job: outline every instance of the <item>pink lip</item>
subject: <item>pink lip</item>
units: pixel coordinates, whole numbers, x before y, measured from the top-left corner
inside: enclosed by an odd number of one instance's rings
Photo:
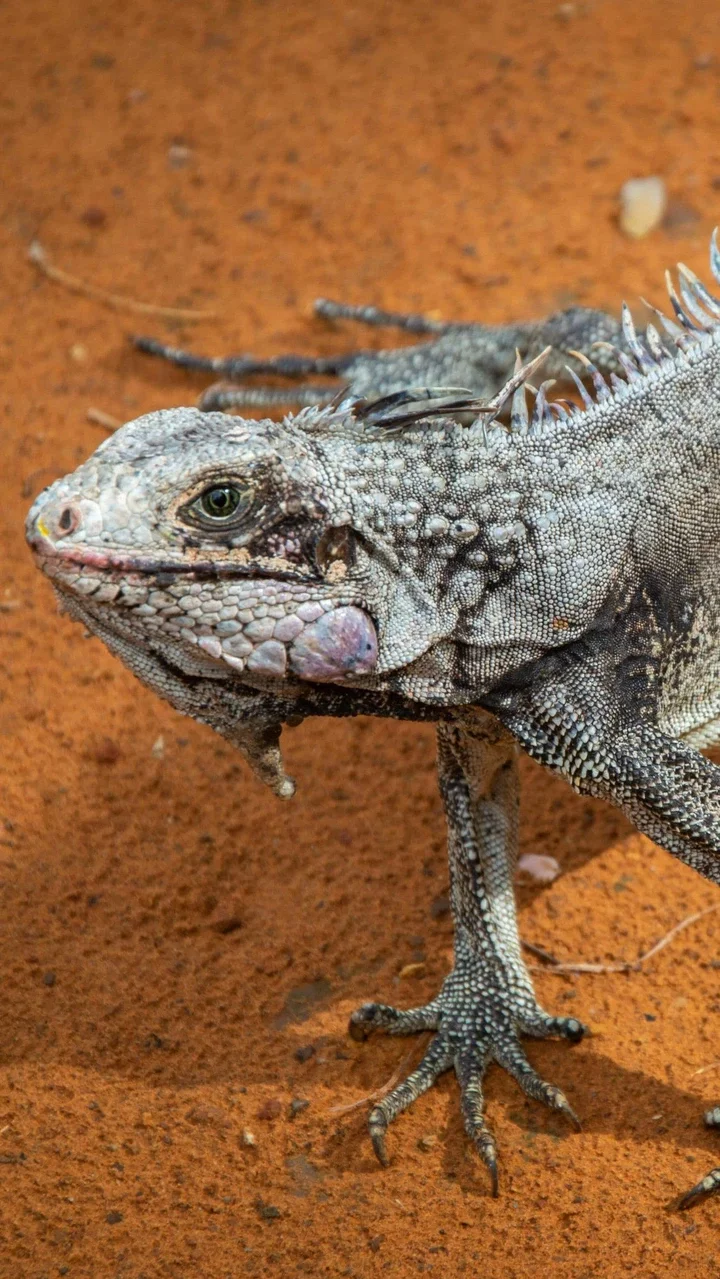
[[[71,549],[67,550],[60,550],[49,546],[46,540],[35,536],[31,541],[34,553],[41,559],[79,564],[102,569],[111,568],[116,568],[120,570],[130,571],[131,565],[129,561],[88,549],[81,551]]]
[[[190,564],[139,557],[133,559],[86,548],[69,548],[61,550],[36,535],[29,539],[37,559],[79,565],[85,567],[125,574],[151,574],[170,573],[178,576],[187,575],[241,577],[271,577],[277,580],[293,580],[302,581],[313,580],[301,572],[271,571],[253,562],[240,564],[232,561],[195,561]]]

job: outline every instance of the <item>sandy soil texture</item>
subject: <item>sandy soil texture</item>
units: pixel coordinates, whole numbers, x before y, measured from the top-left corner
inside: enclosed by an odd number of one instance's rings
[[[707,240],[720,211],[720,14],[704,1],[492,2],[172,0],[31,0],[1,6],[0,365],[0,1279],[234,1279],[238,1276],[486,1276],[493,1279],[719,1276],[720,1199],[678,1216],[666,1205],[720,1159],[720,1143],[701,1124],[702,1109],[720,1098],[719,913],[702,917],[638,973],[536,979],[544,1004],[588,1019],[595,1036],[575,1049],[549,1042],[530,1047],[533,1062],[565,1090],[586,1125],[579,1136],[526,1099],[498,1069],[488,1077],[488,1113],[502,1150],[502,1197],[496,1202],[463,1134],[455,1082],[449,1076],[394,1126],[389,1170],[376,1166],[365,1131],[365,1106],[337,1113],[384,1084],[413,1044],[381,1039],[357,1046],[345,1034],[348,1012],[366,997],[416,1004],[433,995],[448,967],[451,945],[442,814],[435,786],[432,730],[367,722],[311,724],[287,735],[286,754],[300,791],[289,807],[264,792],[220,739],[153,699],[97,643],[61,617],[23,542],[22,520],[33,493],[85,457],[104,436],[85,416],[91,406],[120,418],[194,399],[204,383],[133,353],[126,338],[137,329],[212,352],[333,352],[390,338],[312,319],[315,295],[497,321],[537,315],[574,301],[617,309],[621,297],[663,299],[662,270],[680,257],[706,276]],[[555,855],[564,872],[549,888],[519,887],[523,935],[563,959],[632,960],[684,917],[720,901],[716,890],[639,836],[612,810],[578,798],[535,766],[524,767],[523,850]],[[219,318],[194,326],[110,309],[41,276],[26,260],[36,236],[55,264],[103,289],[170,306],[212,309]],[[663,175],[672,200],[664,227],[637,242],[617,228],[617,193],[627,177]]]

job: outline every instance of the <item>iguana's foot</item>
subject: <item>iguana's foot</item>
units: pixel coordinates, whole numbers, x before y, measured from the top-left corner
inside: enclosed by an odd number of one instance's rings
[[[368,1123],[375,1154],[384,1166],[388,1163],[385,1138],[389,1123],[433,1085],[442,1073],[453,1067],[459,1080],[465,1129],[490,1173],[493,1196],[498,1194],[497,1152],[495,1142],[483,1116],[483,1077],[492,1060],[509,1072],[527,1095],[564,1114],[579,1131],[580,1124],[561,1089],[541,1079],[527,1059],[520,1042],[522,1034],[537,1038],[560,1036],[579,1043],[587,1028],[575,1018],[551,1017],[540,1008],[529,989],[519,988],[508,970],[496,959],[476,953],[457,963],[438,996],[425,1006],[405,1011],[381,1004],[368,1003],[353,1012],[348,1029],[353,1039],[362,1040],[379,1028],[393,1034],[404,1034],[427,1030],[437,1031],[418,1067],[371,1110]]]
[[[688,1209],[703,1199],[720,1192],[720,1166],[712,1170],[685,1194],[681,1198],[677,1206],[681,1210]],[[704,1118],[707,1127],[720,1128],[720,1106],[716,1106],[705,1114]]]

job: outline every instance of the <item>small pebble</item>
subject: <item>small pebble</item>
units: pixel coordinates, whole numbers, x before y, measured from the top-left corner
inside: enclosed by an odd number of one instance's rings
[[[401,979],[411,978],[423,975],[426,969],[426,964],[423,962],[415,962],[404,965],[398,974]]]
[[[80,220],[89,227],[94,229],[103,227],[107,220],[107,214],[103,209],[97,206],[89,206],[80,214]]]
[[[294,1119],[311,1105],[308,1099],[295,1098],[291,1100],[289,1107],[289,1115],[290,1119]]]
[[[561,868],[557,860],[550,856],[530,853],[521,855],[518,862],[518,871],[528,876],[536,882],[541,883],[552,883],[560,873]]]
[[[117,744],[109,737],[103,737],[94,750],[94,757],[97,763],[107,765],[111,765],[117,762],[120,756],[120,750]]]
[[[178,170],[186,167],[190,160],[192,153],[189,147],[180,143],[174,143],[169,147],[167,155],[168,164],[171,169]]]
[[[43,984],[47,987],[53,987],[56,983],[56,975],[54,971],[48,971],[43,974]]]
[[[231,1123],[227,1114],[221,1109],[215,1106],[198,1104],[190,1109],[185,1116],[186,1120],[196,1125],[214,1127],[220,1129],[227,1129],[231,1127]]]
[[[430,1133],[419,1138],[417,1144],[419,1149],[424,1152],[428,1152],[434,1148],[437,1144],[438,1139],[436,1134]]]
[[[253,1132],[249,1129],[244,1129],[241,1135],[241,1143],[244,1147],[251,1148],[255,1147],[257,1144],[257,1140]]]
[[[120,1211],[114,1210],[107,1213],[105,1219],[108,1224],[117,1224],[123,1221],[123,1215]]]
[[[74,343],[69,349],[69,355],[72,360],[77,363],[83,363],[87,362],[89,355],[88,348],[81,343]]]
[[[151,755],[158,760],[164,758],[165,752],[165,741],[163,735],[160,735],[155,741],[151,749]]]
[[[259,1120],[272,1121],[278,1118],[282,1111],[282,1104],[280,1100],[275,1098],[267,1101],[260,1106],[256,1112],[256,1116]]]
[[[665,184],[662,178],[655,176],[650,177],[631,179],[625,182],[620,192],[620,209],[619,224],[622,231],[631,238],[642,238],[659,225],[662,220],[667,204],[667,193]]]
[[[280,1218],[281,1214],[280,1210],[274,1205],[267,1203],[258,1196],[255,1201],[254,1205],[259,1217],[264,1220],[271,1221]]]
[[[299,1062],[303,1063],[309,1060],[315,1053],[315,1048],[311,1043],[297,1048],[294,1053],[295,1059]]]

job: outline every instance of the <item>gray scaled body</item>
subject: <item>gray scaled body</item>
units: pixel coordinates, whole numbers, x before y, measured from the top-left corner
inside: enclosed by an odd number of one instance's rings
[[[521,954],[512,887],[518,828],[517,745],[566,778],[577,791],[615,802],[648,836],[715,882],[720,882],[720,772],[699,752],[720,738],[720,305],[689,272],[680,267],[681,301],[670,288],[675,317],[637,337],[627,311],[609,383],[586,361],[591,391],[577,383],[582,405],[550,404],[541,385],[530,413],[522,368],[489,405],[448,393],[410,391],[305,410],[278,423],[183,409],[150,414],[124,426],[73,473],[40,495],[28,517],[28,540],[66,610],[97,635],[150,687],[239,746],[257,773],[284,797],[293,793],[278,750],[281,726],[309,715],[371,714],[437,720],[440,785],[448,820],[456,963],[431,1003],[408,1011],[366,1003],[351,1018],[351,1033],[434,1031],[419,1068],[371,1110],[369,1126],[376,1153],[385,1162],[387,1124],[449,1068],[458,1076],[465,1125],[497,1187],[496,1149],[483,1115],[483,1081],[489,1063],[497,1062],[533,1097],[575,1119],[564,1093],[538,1076],[524,1052],[523,1037],[580,1039],[585,1028],[574,1018],[552,1016],[539,1005]],[[718,1168],[683,1197],[684,1207],[720,1187]],[[720,258],[713,242],[712,271],[720,279]],[[705,1118],[720,1126],[720,1109]]]

